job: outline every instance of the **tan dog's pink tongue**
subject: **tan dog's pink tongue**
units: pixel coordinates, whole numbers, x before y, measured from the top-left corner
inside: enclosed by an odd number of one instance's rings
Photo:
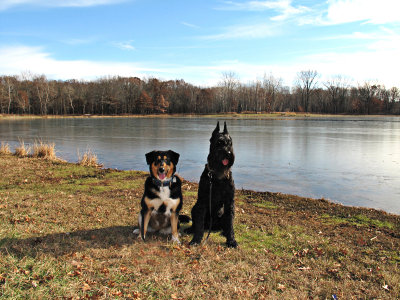
[[[222,163],[224,166],[228,165],[229,161],[228,159],[224,159],[223,161],[222,159]]]
[[[158,176],[160,180],[164,180],[166,176],[166,175],[162,173],[159,173]]]

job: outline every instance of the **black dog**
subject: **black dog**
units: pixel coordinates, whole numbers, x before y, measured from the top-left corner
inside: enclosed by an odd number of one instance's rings
[[[193,222],[191,227],[185,231],[189,233],[194,233],[193,240],[189,243],[192,245],[200,243],[203,237],[205,229],[220,230],[227,239],[226,243],[228,247],[237,247],[237,243],[234,236],[233,222],[234,216],[234,196],[235,188],[232,176],[231,168],[234,163],[235,158],[232,144],[232,140],[229,134],[225,122],[223,132],[220,133],[219,121],[216,127],[212,134],[210,141],[210,150],[205,167],[200,179],[198,193],[198,199],[191,212]]]
[[[181,179],[175,175],[177,163],[180,155],[173,151],[169,150],[167,151],[153,151],[146,154],[146,161],[150,168],[150,176],[146,179],[144,193],[141,202],[141,210],[139,214],[139,226],[140,230],[135,229],[134,233],[138,234],[140,232],[142,239],[145,240],[146,232],[159,232],[163,234],[172,234],[172,240],[180,244],[178,231],[179,225],[179,213],[183,205],[181,187]]]

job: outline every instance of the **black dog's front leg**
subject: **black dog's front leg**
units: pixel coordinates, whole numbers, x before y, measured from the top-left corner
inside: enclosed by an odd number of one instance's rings
[[[192,209],[192,221],[193,231],[194,235],[192,240],[189,245],[193,245],[200,244],[202,240],[204,233],[204,225],[205,215],[207,210],[206,206],[199,203],[196,203],[194,207]]]
[[[224,212],[223,233],[227,240],[226,243],[227,247],[236,248],[238,245],[235,239],[233,224],[234,216],[235,212],[234,199],[234,192],[225,195]]]

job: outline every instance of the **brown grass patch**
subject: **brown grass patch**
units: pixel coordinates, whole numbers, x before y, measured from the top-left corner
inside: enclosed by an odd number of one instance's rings
[[[79,155],[79,161],[78,163],[83,166],[98,167],[102,167],[102,166],[99,162],[98,164],[98,160],[97,156],[92,150],[88,149],[83,155],[81,158]]]
[[[25,145],[24,141],[20,141],[20,142],[19,146],[15,148],[15,150],[14,155],[18,157],[24,157],[28,156],[31,150],[31,147],[27,146],[29,147],[25,146]]]
[[[12,154],[12,153],[8,144],[9,143],[6,143],[2,142],[0,148],[0,155],[8,155]]]
[[[55,145],[54,143],[46,144],[41,141],[37,141],[34,143],[33,150],[33,157],[48,159],[52,160],[56,160],[57,158],[56,156]]]

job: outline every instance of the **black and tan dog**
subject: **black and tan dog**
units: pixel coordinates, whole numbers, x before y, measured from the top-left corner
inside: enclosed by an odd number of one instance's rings
[[[172,234],[172,241],[179,243],[178,225],[179,219],[179,213],[183,205],[181,187],[181,179],[175,175],[177,163],[180,155],[172,150],[166,151],[153,151],[146,154],[146,160],[150,170],[150,176],[146,179],[145,184],[144,193],[141,202],[141,210],[138,219],[140,227],[133,232],[137,234],[139,233],[144,241],[147,232],[158,232],[162,234]]]
[[[194,234],[191,245],[198,244],[202,241],[204,231],[211,228],[213,230],[221,230],[226,239],[226,245],[229,247],[237,247],[237,243],[235,239],[233,226],[234,214],[234,196],[235,188],[232,176],[231,168],[234,163],[235,158],[233,150],[232,141],[227,129],[226,123],[224,123],[224,131],[220,133],[219,121],[216,127],[212,134],[210,141],[210,150],[205,167],[200,179],[198,193],[198,199],[191,212],[192,216],[192,227],[187,229],[186,232]]]

